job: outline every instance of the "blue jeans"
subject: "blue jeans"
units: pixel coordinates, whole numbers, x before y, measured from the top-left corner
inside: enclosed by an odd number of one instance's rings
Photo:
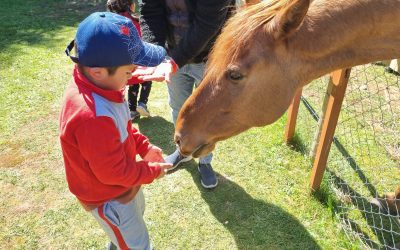
[[[180,110],[184,103],[193,92],[194,87],[198,87],[200,83],[203,78],[205,67],[205,63],[198,63],[194,64],[187,64],[178,70],[178,72],[171,77],[171,81],[168,85],[167,83],[169,95],[169,104],[172,109],[172,116],[174,124],[175,125],[178,114]],[[200,157],[199,162],[202,164],[206,164],[211,163],[212,159],[212,153],[210,153],[204,157]]]
[[[128,247],[129,249],[146,250],[152,249],[149,239],[148,231],[143,218],[143,215],[145,207],[145,201],[142,189],[140,189],[134,198],[130,202],[123,204],[114,200],[109,201],[97,208],[91,211],[91,213],[95,218],[113,243],[115,245],[120,249],[124,246]]]

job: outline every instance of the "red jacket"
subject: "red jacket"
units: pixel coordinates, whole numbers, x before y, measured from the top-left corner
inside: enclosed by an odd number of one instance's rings
[[[99,205],[109,200],[117,197],[135,187],[152,182],[160,173],[160,167],[150,167],[146,161],[136,161],[136,153],[143,157],[147,154],[150,144],[147,138],[138,132],[132,125],[130,118],[128,105],[124,99],[123,91],[113,91],[101,89],[92,84],[75,66],[73,78],[65,92],[63,105],[60,117],[60,137],[67,179],[70,191],[82,202],[89,205]]]

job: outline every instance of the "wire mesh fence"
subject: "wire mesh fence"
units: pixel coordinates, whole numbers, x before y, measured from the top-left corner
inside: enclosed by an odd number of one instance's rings
[[[400,249],[400,225],[398,208],[391,206],[397,202],[400,206],[400,201],[386,198],[394,198],[393,193],[400,185],[400,77],[396,74],[385,72],[385,67],[374,64],[353,67],[345,95],[328,161],[327,169],[324,176],[324,181],[327,185],[330,193],[329,204],[337,217],[341,222],[343,229],[349,237],[359,239],[366,247],[376,249]],[[296,137],[302,148],[308,152],[313,150],[324,100],[329,77],[325,76],[315,81],[303,89],[302,100],[299,111]]]

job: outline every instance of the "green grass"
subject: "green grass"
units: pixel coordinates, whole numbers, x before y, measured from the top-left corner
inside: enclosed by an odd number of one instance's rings
[[[39,1],[5,0],[0,2],[0,206],[0,241],[2,249],[102,249],[108,241],[105,235],[92,217],[82,209],[67,187],[58,137],[58,114],[64,88],[70,79],[72,64],[64,54],[65,45],[73,38],[77,24],[85,16],[93,10],[103,10],[104,3],[99,1]],[[328,186],[326,193],[314,196],[309,191],[310,160],[303,151],[294,150],[283,143],[285,117],[271,126],[251,130],[217,145],[213,163],[221,184],[213,191],[204,190],[200,184],[195,162],[191,161],[173,173],[145,187],[146,205],[145,218],[153,244],[158,249],[356,249],[360,247],[358,241],[349,240],[340,229],[340,221],[333,216],[334,204]],[[175,149],[172,141],[173,127],[168,106],[166,85],[154,83],[149,105],[154,117],[140,120],[136,125],[155,144],[161,146],[167,155]]]

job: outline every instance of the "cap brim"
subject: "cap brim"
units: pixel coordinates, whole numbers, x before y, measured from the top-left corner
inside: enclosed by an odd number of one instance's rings
[[[149,67],[153,67],[158,65],[164,60],[166,55],[166,51],[163,47],[151,44],[146,42],[142,42],[143,46],[141,51],[134,59],[133,64],[141,66]]]

